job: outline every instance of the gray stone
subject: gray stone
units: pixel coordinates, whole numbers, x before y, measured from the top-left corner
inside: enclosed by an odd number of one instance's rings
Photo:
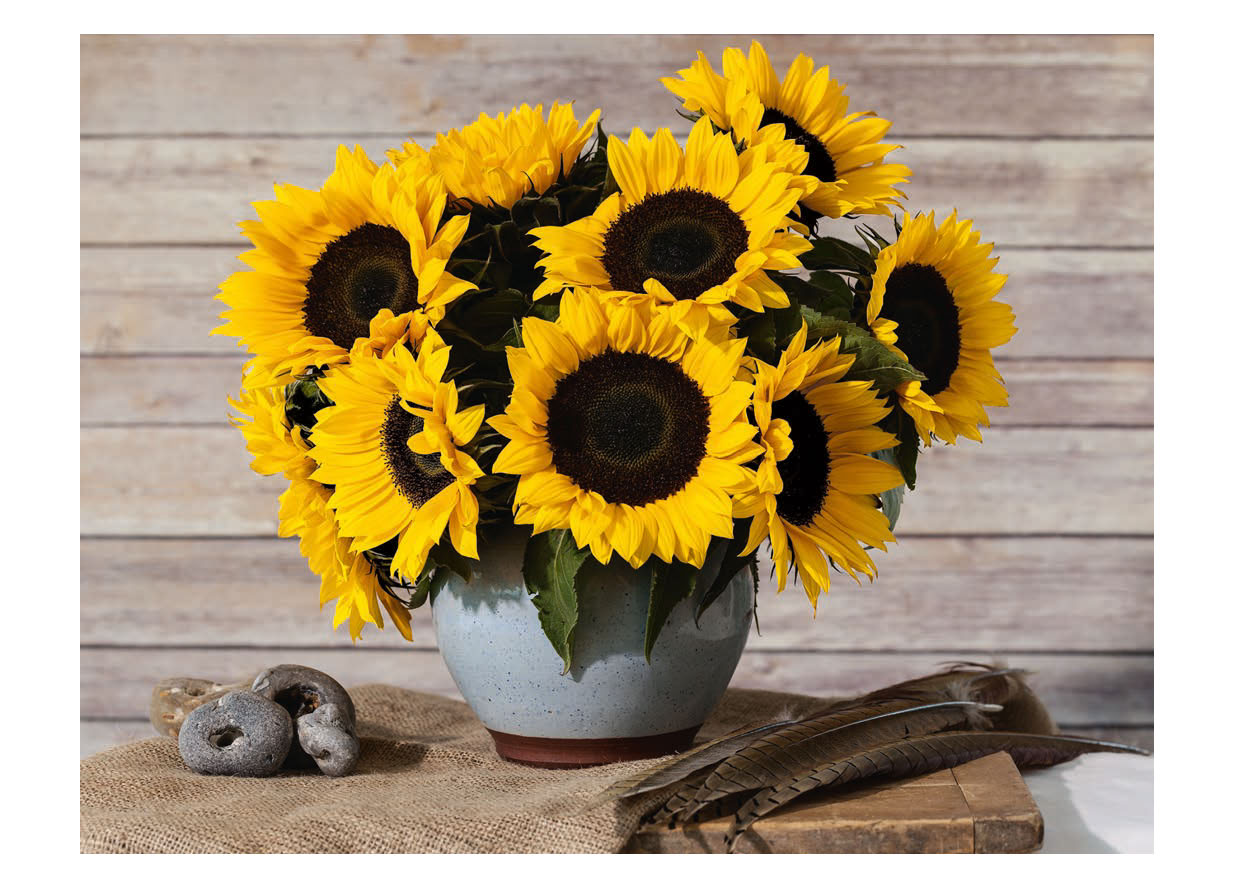
[[[179,750],[186,765],[197,773],[262,777],[276,772],[285,760],[293,743],[294,727],[290,716],[282,706],[251,691],[232,691],[222,697],[204,704],[191,711],[182,724],[178,738]]]
[[[298,665],[279,665],[260,672],[252,684],[253,691],[281,705],[295,721],[325,704],[334,704],[343,712],[352,728],[356,722],[355,708],[351,698],[341,684],[327,674],[312,668]],[[287,768],[315,768],[317,763],[296,741],[285,762]]]
[[[335,777],[346,775],[353,771],[359,757],[360,745],[355,733],[355,725],[342,708],[332,703],[327,703],[298,718],[296,723],[298,740],[301,747],[315,762],[322,773]]]

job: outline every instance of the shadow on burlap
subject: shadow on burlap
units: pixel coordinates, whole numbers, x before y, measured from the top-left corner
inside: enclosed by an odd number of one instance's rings
[[[634,833],[642,816],[663,802],[670,789],[590,808],[591,799],[612,783],[651,764],[650,760],[574,770],[544,770],[506,762],[497,757],[488,734],[464,702],[383,685],[366,685],[350,692],[357,706],[361,759],[353,775],[335,779],[309,772],[284,772],[268,779],[195,775],[182,763],[174,739],[157,737],[104,751],[80,762],[81,850],[86,853],[246,852],[583,853],[620,851]],[[746,724],[805,714],[824,705],[823,699],[753,690],[729,690],[698,737],[705,740]]]

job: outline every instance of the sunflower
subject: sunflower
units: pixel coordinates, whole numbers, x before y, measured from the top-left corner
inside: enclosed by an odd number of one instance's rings
[[[350,636],[356,640],[367,622],[383,629],[382,605],[407,640],[412,639],[409,610],[380,588],[374,569],[362,554],[350,551],[348,541],[339,534],[332,511],[326,505],[331,492],[309,477],[316,467],[301,429],[290,424],[286,414],[283,388],[242,389],[238,400],[229,400],[236,412],[232,419],[242,432],[249,452],[255,456],[251,466],[260,475],[283,474],[291,483],[280,499],[278,536],[300,538],[300,550],[312,571],[321,578],[320,605],[336,599],[333,629],[348,621]]]
[[[530,231],[546,255],[539,263],[547,278],[533,293],[536,299],[571,286],[593,286],[600,290],[647,294],[661,304],[675,307],[675,320],[680,323],[692,314],[696,329],[721,319],[724,303],[734,303],[754,311],[789,305],[788,296],[765,271],[800,268],[797,256],[811,247],[808,241],[788,231],[788,214],[805,191],[795,185],[794,176],[771,163],[766,145],[738,153],[728,135],[713,133],[709,119],[702,119],[693,127],[683,152],[668,129],[660,129],[651,139],[635,128],[628,143],[614,136],[609,142],[607,162],[620,190],[603,201],[593,214],[564,226],[543,226]]]
[[[867,309],[867,320],[875,336],[927,377],[926,381],[905,383],[897,389],[899,404],[913,420],[925,445],[930,444],[930,434],[953,444],[959,435],[981,442],[979,427],[990,424],[984,406],[1006,406],[1009,398],[989,351],[1006,343],[1016,332],[1011,306],[993,299],[1007,280],[1007,275],[992,272],[998,260],[990,256],[992,244],[982,243],[970,220],[957,221],[956,211],[937,228],[934,213],[905,218],[898,240],[878,253]]]
[[[437,136],[435,145],[428,151],[413,142],[405,144],[401,150],[389,152],[390,159],[399,167],[412,159],[424,159],[435,173],[442,177],[452,198],[510,209],[516,201],[529,193],[542,194],[571,169],[594,132],[601,112],[597,109],[580,125],[570,104],[553,103],[545,119],[540,104],[532,109],[526,104],[494,118],[482,113],[476,122]]]
[[[400,342],[411,312],[426,315],[422,323],[439,321],[448,303],[475,287],[444,271],[446,264],[465,232],[469,218],[455,215],[441,225],[446,198],[441,181],[422,163],[409,163],[399,171],[390,166],[376,167],[359,147],[352,152],[340,146],[334,171],[319,192],[287,185],[275,187],[276,200],[254,203],[260,220],[240,223],[255,248],[240,257],[253,269],[232,274],[222,285],[218,298],[230,306],[220,317],[228,321],[214,333],[234,335],[256,357],[247,378],[247,386],[281,383],[311,366],[328,366],[344,361],[359,338],[384,351]]]
[[[875,577],[875,566],[859,543],[882,549],[893,539],[888,521],[872,497],[903,483],[901,471],[869,455],[897,444],[896,437],[873,426],[891,411],[866,381],[841,381],[855,357],[839,353],[839,337],[805,348],[807,332],[805,323],[774,367],[756,360],[754,411],[764,451],[750,490],[738,496],[734,515],[753,518],[744,554],[753,551],[765,537],[769,538],[780,591],[784,588],[792,557],[812,606],[829,586],[829,561],[858,580],[858,572]]]
[[[576,290],[565,293],[555,324],[528,316],[522,326],[523,347],[507,349],[515,388],[505,415],[490,418],[490,425],[510,440],[495,461],[494,472],[519,475],[515,499],[515,523],[533,526],[533,532],[570,528],[579,547],[588,547],[600,562],[607,563],[614,553],[636,568],[653,554],[667,563],[675,558],[701,567],[712,536],[732,537],[731,492],[746,485],[747,474],[742,465],[762,454],[746,415],[753,386],[737,379],[746,339],[717,343],[688,336],[661,313],[648,320],[631,306],[609,302],[603,293]]]
[[[450,352],[435,331],[429,328],[415,355],[407,346],[393,348],[387,355],[356,351],[350,363],[331,368],[318,384],[334,405],[320,410],[310,440],[320,466],[311,478],[336,488],[328,502],[353,551],[373,549],[395,540],[391,572],[410,581],[417,580],[432,546],[440,541],[447,526],[452,545],[463,555],[477,559],[478,502],[471,487],[483,473],[462,447],[471,441],[481,424],[485,407],[478,405],[459,411],[457,385],[443,379]]]
[[[779,80],[763,46],[753,40],[748,58],[739,48],[729,47],[723,53],[723,76],[718,75],[702,52],[690,68],[679,71],[680,79],[665,77],[660,82],[681,99],[689,112],[701,112],[720,129],[731,131],[738,143],[780,145],[775,154],[787,170],[809,176],[814,183],[801,204],[814,215],[835,218],[848,214],[892,214],[892,205],[906,196],[894,186],[909,180],[910,170],[904,165],[885,162],[886,156],[898,146],[879,143],[892,124],[869,111],[847,114],[848,100],[842,85],[830,77],[828,66],[815,70],[813,59],[801,54],[792,62],[783,81]]]

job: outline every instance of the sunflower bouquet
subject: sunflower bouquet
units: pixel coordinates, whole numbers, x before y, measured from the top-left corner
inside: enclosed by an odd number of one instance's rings
[[[254,246],[221,287],[224,326],[251,355],[233,406],[256,472],[290,480],[279,502],[279,533],[300,538],[301,550],[351,637],[389,617],[409,640],[411,611],[455,572],[467,580],[493,532],[527,530],[523,575],[549,637],[568,663],[570,631],[555,628],[585,558],[651,570],[651,608],[662,612],[694,594],[701,613],[744,568],[757,578],[757,550],[767,541],[779,589],[793,571],[814,607],[835,569],[857,580],[877,575],[869,552],[891,542],[904,488],[914,489],[919,447],[980,438],[988,406],[1006,406],[1007,395],[990,353],[1015,333],[1012,310],[995,298],[1006,278],[969,220],[905,214],[897,221],[910,168],[889,161],[888,122],[871,112],[850,112],[843,86],[802,54],[779,80],[761,45],[725,50],[720,74],[703,55],[665,83],[693,124],[682,145],[668,129],[605,137],[597,109],[580,121],[572,105],[522,106],[437,136],[430,148],[407,142],[378,165],[359,148],[338,148],[334,170],[319,191],[282,184],[241,228]],[[829,234],[834,219],[888,216],[891,234],[857,222],[853,241]]]

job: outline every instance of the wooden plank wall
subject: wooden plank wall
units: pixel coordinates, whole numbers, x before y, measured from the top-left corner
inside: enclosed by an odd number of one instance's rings
[[[82,37],[81,48],[81,683],[82,753],[142,734],[149,686],[169,674],[229,677],[287,660],[322,667],[349,684],[380,681],[454,694],[423,610],[416,615],[413,649],[388,630],[351,647],[316,606],[316,585],[291,543],[274,539],[277,483],[253,477],[239,437],[225,422],[225,396],[237,386],[242,360],[229,340],[207,337],[220,307],[211,297],[243,246],[234,226],[277,180],[315,187],[329,172],[336,143],[361,143],[370,153],[523,102],[575,98],[581,108],[602,106],[608,132],[661,126],[687,131],[657,78],[686,65],[700,47],[714,58],[743,37],[143,37]],[[875,108],[896,121],[891,134],[914,173],[909,206],[946,211],[957,206],[996,241],[1021,332],[998,356],[1014,405],[996,411],[985,445],[935,449],[921,466],[919,491],[908,499],[897,548],[881,558],[875,586],[838,585],[815,621],[798,590],[779,598],[763,587],[760,636],[753,636],[734,684],[829,694],[854,691],[918,673],[944,660],[1001,658],[1037,671],[1036,682],[1064,727],[1151,744],[1153,651],[1152,578],[1152,40],[1142,36],[808,36],[764,39],[779,67],[803,49],[849,84],[854,108]]]

